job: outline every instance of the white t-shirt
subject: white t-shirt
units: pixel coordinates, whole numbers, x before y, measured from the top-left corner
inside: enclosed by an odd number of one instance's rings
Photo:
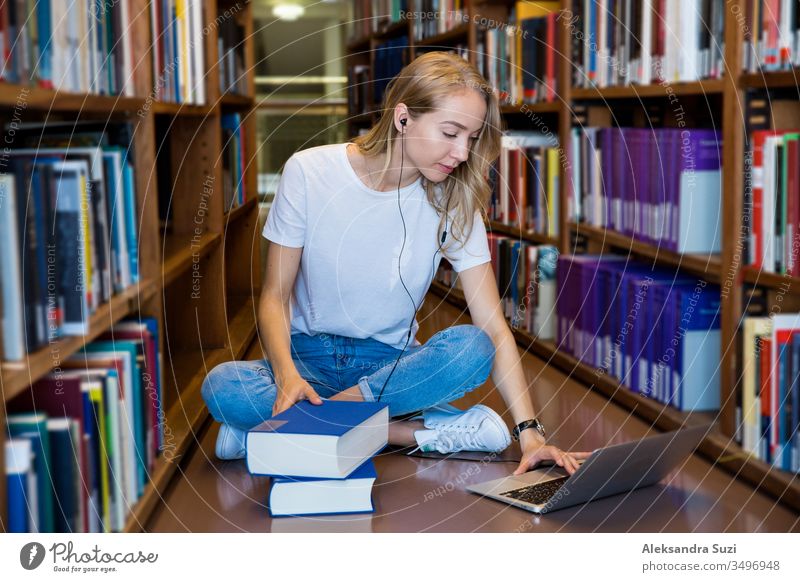
[[[357,338],[372,338],[400,349],[404,346],[415,304],[421,304],[441,259],[437,234],[439,219],[436,212],[427,200],[421,177],[414,183],[399,190],[407,239],[402,254],[402,280],[415,301],[413,305],[398,275],[398,263],[404,239],[397,190],[382,192],[367,187],[356,174],[347,156],[347,142],[314,147],[297,152],[287,161],[262,236],[278,244],[289,247],[303,247],[301,262],[293,293],[291,331],[314,335],[323,332]],[[457,273],[491,260],[485,227],[477,211],[471,235],[464,245],[454,242],[445,255]],[[420,345],[415,336],[419,326],[414,320],[410,345]]]

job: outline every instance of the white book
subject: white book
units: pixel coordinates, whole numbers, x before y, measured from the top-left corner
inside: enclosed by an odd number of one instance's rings
[[[22,295],[22,274],[20,260],[21,251],[18,231],[15,184],[15,177],[11,174],[0,174],[0,246],[3,250],[0,254],[0,270],[3,311],[0,329],[2,333],[3,361],[20,361],[25,357],[26,349],[25,343],[24,310]]]
[[[372,488],[377,477],[372,460],[370,458],[344,479],[293,478],[275,477],[272,481],[268,503],[270,515],[274,517],[283,516],[373,512],[374,508],[371,497]]]
[[[770,272],[775,272],[775,224],[776,202],[776,177],[775,173],[776,151],[777,144],[782,140],[783,136],[767,136],[763,148],[763,189],[762,212],[762,231],[764,239],[762,260],[763,270]]]
[[[119,75],[122,80],[123,84],[121,92],[124,96],[131,97],[135,95],[135,85],[134,81],[135,71],[131,49],[132,35],[129,0],[120,0],[120,4],[121,26],[122,34],[120,38],[115,40],[122,49],[122,71],[119,71]],[[153,50],[157,53],[157,49],[154,45]]]

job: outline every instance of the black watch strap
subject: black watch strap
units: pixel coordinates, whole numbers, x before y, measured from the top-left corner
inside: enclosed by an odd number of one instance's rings
[[[538,418],[533,418],[522,422],[515,426],[512,432],[513,440],[519,440],[521,432],[526,429],[533,428],[544,438],[546,438],[546,435],[544,427]]]

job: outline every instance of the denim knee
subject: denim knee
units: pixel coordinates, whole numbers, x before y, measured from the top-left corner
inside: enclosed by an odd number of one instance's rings
[[[457,341],[463,344],[462,350],[469,354],[478,367],[487,368],[487,376],[493,364],[496,351],[496,348],[491,337],[482,329],[474,325],[468,324],[452,326],[454,336],[450,341]]]
[[[250,362],[238,361],[229,361],[217,365],[208,373],[201,387],[201,395],[214,419],[224,423],[230,422],[227,418],[249,400],[249,394],[247,388],[252,388],[252,381],[254,372],[264,376],[271,382],[271,375],[266,368],[253,368]]]

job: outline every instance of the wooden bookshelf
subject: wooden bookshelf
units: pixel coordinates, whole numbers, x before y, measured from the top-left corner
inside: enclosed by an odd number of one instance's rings
[[[721,80],[706,80],[697,82],[666,84],[641,85],[583,88],[572,88],[571,99],[578,100],[634,99],[643,98],[665,98],[672,94],[677,96],[698,95],[717,95],[722,94],[725,82]]]
[[[4,403],[22,394],[62,361],[130,315],[157,318],[164,380],[162,403],[166,430],[163,450],[150,473],[145,493],[127,515],[124,531],[141,531],[175,476],[179,476],[182,459],[195,445],[196,432],[209,416],[199,391],[209,368],[225,361],[243,358],[256,333],[255,303],[260,287],[259,245],[245,244],[245,237],[252,235],[258,222],[257,185],[255,94],[252,4],[247,0],[213,0],[203,3],[206,101],[202,106],[155,100],[149,0],[132,0],[133,60],[137,64],[134,97],[68,93],[0,82],[0,115],[6,122],[23,102],[27,120],[47,120],[53,111],[59,120],[130,121],[134,130],[134,155],[140,282],[114,296],[91,316],[87,335],[64,337],[18,362],[0,362],[0,382]],[[223,201],[221,116],[228,111],[240,113],[245,134],[246,161],[244,178],[246,202],[225,213]],[[244,28],[244,65],[248,95],[220,94],[215,20],[224,10]],[[5,478],[0,484],[0,524],[7,524]],[[194,300],[190,294],[193,276],[202,278],[202,297]],[[169,200],[173,211],[169,220],[159,216],[159,200]],[[166,151],[158,152],[162,143],[170,143],[171,154],[163,165],[155,163]],[[169,168],[169,180],[159,180],[159,169]],[[5,405],[0,410],[0,423],[5,424]],[[0,466],[4,447],[0,441]]]
[[[601,246],[608,247],[618,252],[625,252],[640,258],[652,259],[656,263],[679,268],[687,272],[695,274],[709,282],[719,284],[721,264],[719,255],[683,254],[667,250],[626,236],[609,229],[600,228],[580,223],[569,222],[568,227],[576,236],[584,236]]]
[[[531,231],[523,230],[517,227],[506,225],[496,221],[490,221],[486,224],[487,232],[493,232],[513,237],[536,244],[550,245],[559,247],[559,241],[544,234]]]
[[[745,454],[735,442],[737,394],[739,390],[737,340],[740,321],[743,316],[741,282],[749,282],[771,290],[787,289],[795,301],[800,300],[800,279],[756,271],[741,266],[741,258],[737,253],[737,238],[742,222],[744,179],[744,117],[742,111],[745,91],[754,89],[791,88],[798,86],[798,70],[765,73],[756,75],[740,74],[743,31],[735,16],[744,10],[744,0],[734,0],[725,12],[724,73],[722,78],[692,82],[583,88],[573,85],[570,30],[563,30],[557,54],[558,84],[556,103],[525,104],[526,112],[548,115],[548,126],[556,118],[559,142],[571,159],[570,141],[575,107],[584,105],[605,110],[611,119],[620,111],[648,116],[646,106],[663,104],[665,109],[677,99],[686,99],[686,104],[697,104],[707,99],[713,102],[714,126],[721,129],[724,145],[722,163],[722,248],[718,255],[694,255],[673,253],[609,230],[573,223],[568,215],[570,186],[563,163],[561,167],[559,214],[560,219],[558,241],[492,222],[486,228],[536,244],[556,244],[561,253],[571,253],[579,239],[593,249],[612,250],[668,267],[679,267],[710,282],[728,286],[729,292],[723,294],[721,308],[720,398],[721,408],[718,415],[684,415],[671,408],[635,394],[608,376],[598,380],[596,371],[588,368],[551,342],[539,341],[516,329],[515,334],[519,343],[606,396],[662,429],[671,429],[688,422],[716,420],[714,432],[704,441],[701,452],[736,475],[795,508],[800,508],[800,484],[795,476],[783,472]],[[441,46],[443,50],[454,41],[467,42],[471,61],[477,63],[477,15],[493,18],[497,22],[508,22],[513,1],[466,0],[465,8],[470,18],[465,25],[446,34],[416,42],[417,47]],[[516,129],[525,123],[520,104],[503,103],[500,110],[506,121]],[[434,283],[433,291],[462,307],[466,306],[459,291]],[[701,124],[708,123],[709,111],[702,112],[703,107],[684,108],[689,128],[697,116]],[[347,58],[375,64],[352,51]],[[572,1],[562,0],[562,10],[571,10]],[[412,48],[407,58],[412,59],[418,54]]]
[[[783,71],[774,71],[758,73],[752,73],[742,74],[739,79],[739,85],[743,88],[796,88],[800,87],[800,69],[794,69]]]

